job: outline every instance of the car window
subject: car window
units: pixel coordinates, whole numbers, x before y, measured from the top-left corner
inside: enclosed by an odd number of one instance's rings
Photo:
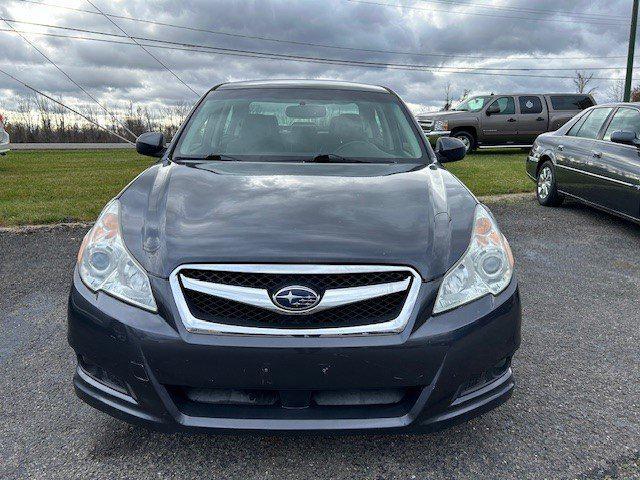
[[[576,136],[577,133],[580,128],[590,114],[591,113],[589,110],[587,113],[575,115],[579,118],[567,132],[566,135],[569,136]]]
[[[631,108],[620,108],[614,115],[604,135],[603,140],[610,141],[612,133],[616,131],[630,131],[636,133],[636,135],[640,135],[640,113],[638,110]]]
[[[542,103],[540,97],[536,96],[521,96],[519,98],[520,114],[537,114],[542,113],[543,109]]]
[[[260,161],[307,161],[319,155],[331,154],[368,161],[392,161],[424,159],[425,152],[408,114],[396,97],[388,93],[324,89],[254,89],[248,88],[212,91],[189,119],[174,152],[177,157],[205,157],[213,154],[231,156],[239,160]]]
[[[500,97],[491,105],[496,104],[500,107],[500,112],[496,115],[511,115],[515,114],[515,102],[513,97]]]
[[[463,111],[478,112],[490,101],[491,97],[489,96],[481,96],[479,97],[474,97],[464,101],[455,106],[452,110],[455,111]]]
[[[595,105],[590,96],[586,95],[554,95],[550,96],[551,103],[554,110],[583,110]]]
[[[591,111],[578,128],[579,121],[569,132],[568,135],[578,137],[595,139],[600,131],[609,114],[610,114],[613,108],[598,108]]]

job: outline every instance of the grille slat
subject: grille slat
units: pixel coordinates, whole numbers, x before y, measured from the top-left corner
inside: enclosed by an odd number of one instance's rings
[[[206,282],[263,289],[267,290],[271,293],[283,287],[290,285],[303,285],[317,290],[322,294],[325,290],[391,283],[402,281],[411,276],[407,271],[390,271],[338,274],[283,274],[236,272],[190,269],[182,269],[181,274],[187,277]]]
[[[188,289],[181,288],[188,307],[194,317],[212,323],[250,327],[299,329],[312,328],[332,328],[369,325],[388,322],[399,316],[408,295],[409,288],[404,291],[304,315],[294,315],[272,311]],[[184,269],[179,273],[187,277],[207,282],[263,289],[272,294],[280,288],[290,285],[300,285],[312,288],[322,295],[326,290],[375,285],[402,281],[412,276],[408,271],[389,271],[335,274],[288,274],[220,271],[216,270]]]

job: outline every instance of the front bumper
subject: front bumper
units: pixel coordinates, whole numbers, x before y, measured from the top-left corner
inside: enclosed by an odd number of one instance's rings
[[[263,431],[366,431],[380,429],[387,431],[427,431],[463,421],[500,405],[511,395],[514,385],[509,361],[520,343],[520,301],[516,280],[497,297],[487,296],[463,307],[435,316],[428,315],[438,284],[427,281],[421,285],[420,298],[405,330],[397,335],[367,335],[344,337],[268,337],[190,334],[181,323],[166,280],[151,279],[160,313],[155,314],[127,305],[103,293],[94,294],[83,285],[76,271],[69,300],[68,321],[68,339],[80,359],[74,383],[77,395],[91,405],[115,417],[165,430],[201,429]],[[240,407],[202,404],[187,399],[180,393],[186,389],[245,389],[280,392],[281,398],[298,398],[301,392],[389,389],[403,389],[406,393],[401,401],[392,405],[344,406],[293,405]]]
[[[539,158],[528,154],[526,162],[526,172],[529,178],[535,182],[537,181],[537,170],[538,166]]]

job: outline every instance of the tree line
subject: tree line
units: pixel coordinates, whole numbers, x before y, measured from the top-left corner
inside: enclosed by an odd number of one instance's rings
[[[12,143],[119,143],[124,141],[64,108],[44,98],[36,97],[28,97],[20,100],[15,112],[3,112],[5,116],[5,128],[9,134]],[[130,132],[136,136],[148,131],[161,131],[167,139],[172,138],[191,109],[191,105],[183,103],[165,107],[153,108],[136,106],[131,101],[126,107],[118,109],[117,118],[97,107],[82,107],[76,108],[89,118],[107,129],[133,141],[136,140]]]

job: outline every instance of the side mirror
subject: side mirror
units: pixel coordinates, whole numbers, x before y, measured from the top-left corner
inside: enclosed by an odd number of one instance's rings
[[[445,163],[458,161],[463,159],[466,154],[466,148],[463,142],[457,138],[447,137],[441,137],[437,139],[435,151],[440,163]]]
[[[486,115],[489,116],[493,115],[494,114],[499,114],[500,112],[500,106],[496,103],[494,103],[488,107],[486,111]]]
[[[147,132],[139,136],[136,141],[136,149],[139,154],[154,157],[161,157],[166,150],[164,138],[163,134],[158,132]]]
[[[640,147],[640,140],[635,132],[629,131],[614,131],[611,135],[611,142],[639,147]]]

